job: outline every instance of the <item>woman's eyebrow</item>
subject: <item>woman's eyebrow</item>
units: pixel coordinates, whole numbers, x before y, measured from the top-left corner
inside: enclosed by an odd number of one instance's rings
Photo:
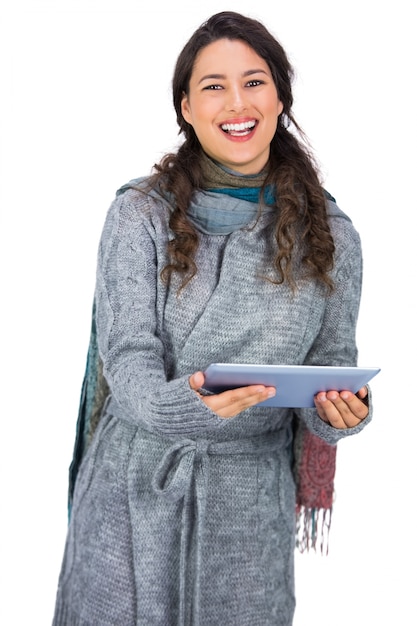
[[[260,73],[266,74],[267,76],[267,72],[263,69],[252,69],[244,72],[242,76],[245,77],[255,74]]]
[[[226,75],[222,74],[207,74],[209,75],[205,75],[199,80],[198,84],[199,84],[205,80],[214,80],[212,79],[220,80],[224,80],[226,79]],[[259,73],[267,74],[267,72],[263,69],[251,69],[246,71],[241,75],[244,77]]]
[[[199,84],[205,80],[210,80],[214,79],[217,80],[226,79],[226,76],[221,74],[209,74],[204,76],[199,80],[198,84]]]

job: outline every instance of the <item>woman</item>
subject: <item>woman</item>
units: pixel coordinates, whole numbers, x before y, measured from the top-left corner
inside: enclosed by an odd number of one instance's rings
[[[196,31],[179,56],[173,79],[173,95],[179,128],[186,138],[176,154],[167,154],[149,179],[137,179],[120,189],[107,217],[100,244],[92,338],[83,397],[73,476],[75,484],[65,556],[60,577],[54,626],[118,625],[290,626],[295,608],[293,572],[296,520],[304,518],[304,539],[314,542],[318,532],[309,515],[328,523],[336,441],[360,431],[371,420],[367,387],[357,393],[332,391],[316,395],[314,409],[270,409],[258,404],[276,393],[274,388],[256,385],[213,395],[204,391],[204,369],[212,362],[356,365],[355,331],[361,288],[361,253],[359,237],[348,218],[322,188],[311,155],[288,127],[300,131],[292,115],[291,67],[281,46],[259,22],[228,11],[212,17]],[[315,484],[314,468],[302,469],[318,456],[328,462]],[[99,357],[95,354],[96,329]]]

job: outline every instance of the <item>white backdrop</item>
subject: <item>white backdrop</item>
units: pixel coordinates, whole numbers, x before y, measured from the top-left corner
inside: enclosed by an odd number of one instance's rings
[[[335,504],[329,557],[302,555],[296,557],[298,606],[295,625],[355,626],[384,623],[411,626],[417,623],[415,600],[415,460],[416,418],[413,400],[416,308],[414,300],[416,280],[415,239],[411,220],[416,208],[414,182],[416,129],[415,50],[411,1],[359,0],[293,0],[289,2],[234,0],[199,3],[188,0],[161,0],[157,3],[123,0],[10,0],[0,4],[1,124],[1,213],[2,329],[1,500],[1,623],[5,626],[45,626],[50,624],[66,529],[67,470],[71,458],[80,390],[88,341],[97,245],[105,214],[117,188],[132,177],[147,174],[154,162],[177,143],[177,132],[169,85],[177,54],[194,29],[212,13],[230,8],[262,20],[283,44],[297,70],[295,113],[316,148],[327,186],[362,234],[365,266],[364,289],[358,335],[361,365],[378,365],[383,369],[373,384],[375,415],[373,423],[358,437],[342,442],[339,447]]]

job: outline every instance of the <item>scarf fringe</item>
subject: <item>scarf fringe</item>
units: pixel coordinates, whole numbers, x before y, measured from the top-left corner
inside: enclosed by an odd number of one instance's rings
[[[332,514],[332,508],[323,509],[309,508],[301,505],[297,507],[296,516],[296,546],[300,553],[308,552],[313,549],[316,553],[318,548],[321,555],[328,555],[329,547],[329,537]]]

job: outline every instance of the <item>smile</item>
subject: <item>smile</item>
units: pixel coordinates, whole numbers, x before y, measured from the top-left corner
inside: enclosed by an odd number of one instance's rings
[[[221,129],[226,133],[232,136],[242,137],[248,135],[253,129],[257,125],[255,120],[245,122],[238,123],[234,123],[228,124],[230,123],[221,124]]]

